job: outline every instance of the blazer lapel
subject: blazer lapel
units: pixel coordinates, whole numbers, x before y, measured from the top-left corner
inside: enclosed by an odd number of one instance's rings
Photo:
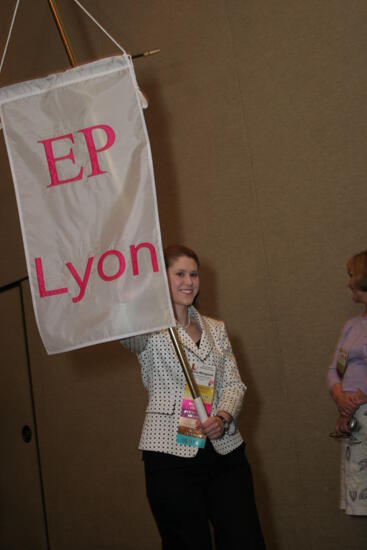
[[[202,333],[199,348],[196,344],[186,332],[182,326],[178,325],[178,333],[180,341],[184,347],[188,349],[197,356],[203,361],[204,361],[210,352],[214,345],[214,341],[213,337],[205,320],[201,316],[195,308],[192,305],[189,309],[189,313],[192,318],[199,323]]]

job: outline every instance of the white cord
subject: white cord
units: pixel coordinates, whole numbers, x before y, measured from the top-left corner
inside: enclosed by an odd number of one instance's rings
[[[100,24],[81,4],[78,0],[74,0],[74,1],[89,17],[106,35],[125,55],[127,53],[126,52],[122,47]]]
[[[4,49],[2,57],[0,64],[0,74],[4,63],[7,51],[8,46],[12,32],[19,4],[20,0],[17,0],[14,11],[9,31],[6,43]]]
[[[100,24],[81,4],[78,0],[73,0],[89,17],[106,35],[125,55],[127,53],[124,49]],[[20,0],[17,0],[12,19],[7,39],[1,61],[0,66],[0,75],[2,69],[7,51],[8,46],[12,32],[17,12],[19,6]],[[0,129],[2,129],[2,125],[0,120]]]

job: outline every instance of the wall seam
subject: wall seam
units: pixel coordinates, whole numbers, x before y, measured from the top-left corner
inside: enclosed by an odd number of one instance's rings
[[[245,150],[249,164],[249,177],[251,189],[254,199],[258,222],[257,225],[261,239],[263,256],[265,263],[267,277],[269,280],[265,293],[267,306],[276,341],[276,347],[279,354],[279,359],[278,378],[282,381],[281,386],[289,410],[291,409],[286,379],[284,375],[285,369],[285,365],[284,352],[281,343],[280,330],[278,320],[271,296],[273,291],[269,290],[272,285],[272,281],[269,257],[267,253],[265,228],[258,194],[255,183],[255,178],[254,161],[250,143],[250,135],[248,126],[244,101],[244,92],[242,88],[238,67],[238,58],[236,44],[234,37],[234,32],[232,26],[229,6],[230,0],[225,0],[228,25],[234,62],[232,67],[240,97],[241,120],[243,129],[242,136],[243,149]],[[294,438],[297,443],[295,448],[296,456],[297,471],[299,486],[304,496],[305,489],[301,474],[300,453],[298,441],[297,437]],[[308,540],[310,550],[313,550],[312,540]]]
[[[31,406],[33,418],[34,430],[34,434],[36,446],[37,461],[38,465],[40,486],[41,497],[43,512],[45,532],[47,550],[50,550],[49,532],[48,525],[47,510],[45,493],[43,480],[41,460],[39,442],[37,421],[33,385],[30,356],[26,323],[24,299],[22,284],[18,283],[18,287],[20,296],[22,321],[26,355],[31,402]]]

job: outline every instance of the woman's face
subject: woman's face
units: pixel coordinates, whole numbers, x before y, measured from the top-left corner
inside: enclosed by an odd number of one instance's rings
[[[192,304],[199,291],[200,282],[199,281],[198,267],[195,260],[186,256],[182,256],[174,260],[167,270],[167,273],[171,297],[173,304],[177,306],[188,306]]]

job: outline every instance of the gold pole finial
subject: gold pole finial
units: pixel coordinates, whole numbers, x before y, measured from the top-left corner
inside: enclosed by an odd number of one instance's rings
[[[153,49],[155,50],[151,50],[136,54],[132,55],[132,59],[140,58],[141,57],[145,57],[159,53],[160,53],[161,50],[159,49]]]

